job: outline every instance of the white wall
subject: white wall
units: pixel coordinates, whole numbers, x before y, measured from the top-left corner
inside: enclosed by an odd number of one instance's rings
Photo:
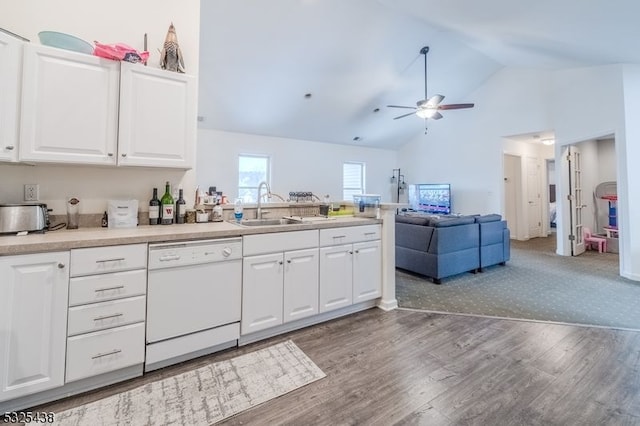
[[[14,2],[3,2],[0,14],[0,27],[39,43],[37,35],[40,31],[51,30],[69,33],[90,42],[95,40],[105,43],[125,43],[142,51],[144,33],[148,33],[149,66],[159,67],[159,52],[171,22],[175,24],[180,46],[185,58],[186,73],[197,75],[199,60],[200,1],[191,0],[182,2],[162,0],[151,2],[133,2],[118,0],[104,3],[92,0],[39,1],[35,0],[23,0]],[[0,163],[0,202],[22,202],[23,183],[36,183],[40,185],[40,200],[54,209],[54,214],[65,214],[64,199],[69,195],[76,195],[81,201],[81,213],[102,213],[106,207],[106,200],[110,198],[129,197],[137,198],[141,204],[141,210],[145,210],[153,187],[162,187],[167,179],[186,188],[195,187],[195,172],[138,168],[111,168],[37,165],[32,167],[21,165],[8,165]],[[187,191],[187,202],[193,202],[191,191]]]
[[[447,182],[452,184],[453,211],[465,214],[503,213],[503,136],[535,132],[552,128],[547,106],[548,101],[549,73],[540,71],[514,68],[504,68],[488,80],[486,84],[466,98],[457,101],[473,102],[477,105],[472,110],[443,111],[444,118],[437,121],[430,121],[428,134],[419,136],[402,147],[399,152],[399,163],[411,183]]]
[[[389,180],[393,168],[397,167],[397,151],[283,138],[200,129],[199,134],[197,169],[197,183],[202,187],[216,186],[218,190],[233,197],[237,196],[238,174],[238,155],[243,154],[269,155],[271,159],[271,190],[287,199],[289,191],[310,191],[321,197],[325,194],[329,194],[332,200],[342,200],[342,164],[346,161],[366,162],[366,192],[381,194],[383,202],[392,202]]]

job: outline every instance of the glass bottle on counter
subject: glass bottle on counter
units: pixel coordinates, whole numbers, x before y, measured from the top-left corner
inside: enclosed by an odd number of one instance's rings
[[[149,202],[149,225],[158,225],[160,222],[160,201],[157,196],[157,188],[153,188],[153,194],[152,198]]]
[[[183,189],[179,189],[179,192],[178,199],[176,202],[176,223],[179,224],[184,224],[185,222],[186,206],[186,202],[183,197]]]
[[[161,224],[166,225],[172,224],[174,221],[174,201],[170,191],[170,184],[167,180],[165,192],[161,199]]]

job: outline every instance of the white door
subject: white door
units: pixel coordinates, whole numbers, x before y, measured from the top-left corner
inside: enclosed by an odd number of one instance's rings
[[[319,281],[319,249],[312,249],[293,251],[284,253],[284,292],[283,296],[284,322],[291,321],[310,316],[318,313]]]
[[[192,168],[197,128],[197,80],[192,76],[123,62],[121,70],[119,130],[118,164],[125,166],[169,167],[187,169]]]
[[[95,56],[33,44],[24,44],[24,64],[19,156],[21,160],[68,163],[115,165],[116,159],[118,112],[119,62],[99,58]]]
[[[40,254],[0,257],[0,328],[0,401],[12,399],[64,385],[66,336],[69,275],[69,252],[55,252]]]
[[[526,158],[526,183],[528,226],[528,234],[529,238],[533,238],[542,236],[542,211],[540,183],[541,178],[539,161],[535,158],[530,158]]]
[[[578,148],[574,146],[569,146],[567,159],[569,162],[569,188],[570,192],[569,199],[569,208],[571,215],[571,235],[570,235],[572,251],[572,255],[576,256],[585,252],[585,246],[583,236],[583,210],[585,206],[584,201],[583,186],[582,188],[581,154]]]
[[[254,332],[282,324],[283,320],[283,253],[244,257],[243,262],[242,318],[241,323],[241,334],[245,335]]]
[[[18,145],[19,114],[22,61],[22,50],[24,42],[7,34],[0,32],[0,161],[17,161]]]
[[[345,245],[320,248],[320,279],[319,308],[320,312],[325,312],[351,305],[352,301],[353,252],[353,246],[350,244]]]
[[[373,299],[380,297],[382,284],[381,279],[382,274],[381,261],[381,242],[379,240],[369,242],[355,243],[353,246],[353,303],[357,303]]]

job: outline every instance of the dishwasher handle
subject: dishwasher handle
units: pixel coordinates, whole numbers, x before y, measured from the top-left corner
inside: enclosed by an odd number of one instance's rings
[[[180,260],[181,258],[181,256],[176,254],[172,255],[164,255],[158,258],[158,260],[162,262],[169,261],[173,261]]]

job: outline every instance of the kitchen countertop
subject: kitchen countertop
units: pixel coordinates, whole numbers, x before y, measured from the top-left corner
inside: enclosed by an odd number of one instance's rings
[[[75,248],[95,247],[126,244],[179,241],[231,237],[255,234],[341,227],[371,224],[381,224],[382,220],[358,217],[339,217],[331,220],[281,225],[272,225],[247,227],[228,222],[212,222],[191,224],[157,225],[141,225],[135,228],[120,229],[100,228],[81,228],[73,230],[67,230],[49,231],[43,234],[31,234],[23,236],[0,236],[0,256],[42,252],[63,251]]]

